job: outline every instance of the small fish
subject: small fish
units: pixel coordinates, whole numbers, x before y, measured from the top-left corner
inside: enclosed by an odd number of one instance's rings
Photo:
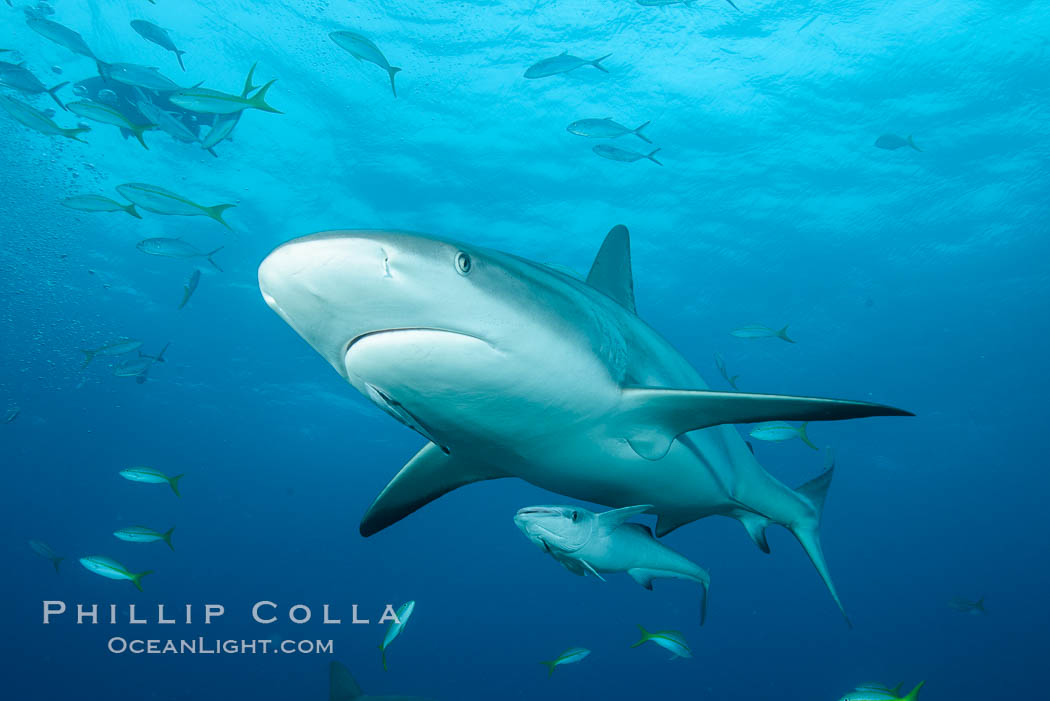
[[[593,152],[599,156],[611,160],[622,162],[634,162],[642,159],[646,159],[650,160],[658,165],[664,165],[653,156],[662,149],[657,148],[647,154],[631,151],[604,144],[593,146]]]
[[[143,341],[134,339],[121,339],[109,343],[96,349],[82,349],[81,351],[86,357],[81,369],[85,369],[96,356],[114,356],[126,354],[136,351],[143,345]]]
[[[749,434],[753,439],[772,442],[780,442],[797,438],[801,439],[805,444],[815,450],[820,450],[810,440],[807,434],[808,421],[797,427],[786,422],[776,421],[758,424]]]
[[[630,647],[637,647],[647,642],[653,642],[671,652],[673,656],[671,659],[680,658],[691,658],[692,654],[684,637],[679,631],[662,631],[654,633],[647,632],[645,628],[639,624],[638,626],[641,632],[641,639]]]
[[[19,407],[12,407],[5,412],[3,424],[8,424],[12,423],[20,414],[21,410]]]
[[[42,557],[50,561],[53,565],[56,573],[59,573],[59,563],[66,558],[59,555],[47,544],[41,541],[35,540],[29,540],[29,545],[32,550]]]
[[[146,571],[139,573],[132,573],[119,563],[110,558],[98,555],[80,558],[80,563],[88,570],[99,575],[110,579],[131,581],[139,591],[143,591],[141,583],[142,578],[154,571]]]
[[[157,68],[128,63],[119,63],[107,64],[99,61],[99,71],[103,78],[133,87],[167,93],[180,90],[180,86],[173,81],[162,75]]]
[[[578,663],[591,654],[590,650],[580,647],[573,647],[560,654],[556,659],[548,661],[542,661],[541,664],[547,665],[549,672],[549,676],[553,675],[554,670],[558,666],[566,664]]]
[[[177,141],[184,143],[195,143],[199,141],[199,136],[195,133],[180,119],[153,104],[145,95],[140,93],[142,99],[135,103],[136,108],[152,123],[159,129],[167,134]]]
[[[171,540],[175,527],[173,527],[162,533],[158,531],[142,526],[134,526],[121,529],[114,532],[114,536],[121,540],[128,542],[143,543],[148,543],[162,541],[166,543],[173,552],[174,548]]]
[[[164,354],[170,345],[170,342],[165,345],[157,356],[150,356],[139,351],[137,358],[124,361],[113,368],[112,372],[115,376],[122,377],[135,377],[137,383],[142,384],[146,382],[148,378],[148,372],[155,363],[165,362],[164,358]]]
[[[730,385],[734,389],[738,389],[736,381],[740,375],[734,375],[730,377],[728,374],[724,359],[717,351],[714,356],[717,369],[718,369],[721,375]]]
[[[573,134],[593,138],[615,138],[627,134],[633,134],[647,143],[653,142],[641,133],[644,128],[649,125],[649,120],[633,130],[616,122],[609,118],[603,119],[585,119],[576,121],[567,126],[567,131]]]
[[[0,62],[0,86],[8,87],[30,95],[47,93],[62,109],[67,109],[55,93],[60,89],[70,83],[67,81],[58,84],[51,88],[47,88],[34,74],[22,65]]]
[[[395,75],[403,69],[392,66],[378,47],[368,38],[350,31],[336,31],[330,33],[329,37],[338,45],[360,61],[366,61],[378,66],[388,73],[393,94],[396,99],[396,89],[394,81]]]
[[[194,270],[186,284],[184,286],[184,291],[182,299],[178,307],[179,310],[183,309],[186,305],[197,288],[201,274],[200,270]]]
[[[877,686],[863,686],[843,696],[839,701],[917,701],[919,693],[925,682],[921,682],[904,697],[899,697],[900,687],[892,690]]]
[[[66,198],[60,201],[62,205],[71,209],[88,212],[111,212],[122,211],[136,218],[141,219],[133,204],[123,204],[107,197],[99,195],[79,195]]]
[[[222,114],[226,115],[239,113],[246,109],[254,109],[279,114],[283,114],[264,101],[268,91],[276,81],[275,79],[265,84],[253,95],[249,97],[245,94],[235,95],[200,87],[196,87],[179,90],[169,97],[170,101],[177,106],[190,111],[208,114]],[[250,83],[251,77],[251,72],[246,82]],[[251,71],[254,72],[254,64]]]
[[[141,183],[125,183],[115,188],[122,196],[142,209],[157,214],[179,216],[208,216],[227,227],[231,228],[222,218],[222,214],[228,209],[237,205],[231,204],[220,204],[212,206],[203,206],[158,186]]]
[[[181,497],[178,487],[179,480],[185,475],[181,474],[169,477],[154,468],[142,466],[138,466],[119,471],[119,475],[130,481],[142,483],[155,484],[160,484],[164,483],[168,484],[177,497]]]
[[[207,136],[201,139],[201,148],[210,151],[214,154],[213,147],[224,140],[231,138],[233,130],[237,125],[244,110],[226,115],[217,115]],[[259,87],[253,84],[253,76],[256,65],[253,65],[246,79],[241,96],[246,98]]]
[[[877,138],[874,144],[878,148],[886,150],[896,150],[905,147],[910,147],[916,151],[921,152],[923,151],[915,144],[911,135],[906,138],[891,134],[884,134]]]
[[[132,20],[130,24],[134,31],[147,40],[158,45],[167,50],[173,52],[176,56],[181,69],[185,71],[185,67],[182,58],[185,52],[178,49],[177,48],[167,31],[157,25],[145,20]]]
[[[524,74],[525,79],[536,79],[570,72],[584,66],[592,66],[607,74],[609,71],[600,64],[612,54],[608,54],[597,59],[591,60],[584,59],[570,55],[565,51],[560,55],[540,61],[528,68]]]
[[[984,596],[976,601],[972,601],[962,598],[953,598],[947,603],[951,608],[962,613],[978,614],[987,614],[984,605]]]
[[[773,338],[779,338],[789,343],[794,343],[796,342],[787,336],[788,324],[779,330],[774,330],[768,327],[761,325],[754,324],[738,328],[730,332],[731,336],[744,339]]]
[[[152,238],[141,241],[136,245],[139,251],[151,255],[181,259],[204,258],[222,273],[222,269],[211,257],[224,248],[221,246],[209,252],[203,252],[180,239],[164,238]]]
[[[86,100],[67,103],[67,109],[77,115],[96,122],[115,126],[128,131],[136,138],[145,149],[149,149],[143,137],[144,131],[157,128],[154,124],[138,125],[117,109],[103,104]]]
[[[33,30],[48,39],[78,54],[97,61],[94,54],[83,39],[81,35],[75,31],[53,21],[37,17],[31,17],[26,20],[26,24]]]
[[[401,633],[406,625],[414,610],[415,605],[415,601],[408,601],[398,608],[396,615],[397,620],[391,622],[379,647],[382,655],[382,665],[384,670],[388,670],[386,659],[386,652],[387,648]]]
[[[20,101],[5,95],[0,95],[0,107],[20,123],[27,127],[46,135],[54,135],[61,136],[83,143],[87,143],[77,135],[90,131],[89,127],[64,128],[60,127],[43,113]]]

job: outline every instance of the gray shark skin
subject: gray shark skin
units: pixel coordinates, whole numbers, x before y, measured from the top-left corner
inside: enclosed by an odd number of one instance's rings
[[[362,535],[371,536],[446,493],[473,482],[515,476],[559,495],[616,508],[652,503],[658,537],[699,518],[720,514],[739,519],[755,542],[768,553],[763,530],[771,522],[785,526],[797,537],[841,609],[820,545],[818,528],[831,471],[793,491],[764,470],[731,424],[778,420],[832,420],[911,413],[867,402],[712,391],[685,358],[636,315],[627,228],[616,225],[605,239],[586,281],[506,253],[418,234],[369,230],[327,232],[296,239],[279,246],[260,264],[259,283],[264,300],[359,392],[430,441],[400,471],[372,504],[359,526]]]
[[[354,678],[346,667],[337,661],[332,661],[329,668],[330,690],[330,701],[431,701],[423,697],[396,695],[368,695],[364,694]]]
[[[659,578],[677,578],[696,582],[702,585],[700,624],[705,623],[710,577],[705,570],[670,548],[657,541],[647,526],[626,522],[629,518],[647,512],[652,505],[640,505],[597,514],[586,509],[572,506],[534,506],[520,509],[513,520],[526,537],[572,572],[582,576],[589,572],[604,581],[600,573],[625,572],[645,588],[652,590],[652,580]]]

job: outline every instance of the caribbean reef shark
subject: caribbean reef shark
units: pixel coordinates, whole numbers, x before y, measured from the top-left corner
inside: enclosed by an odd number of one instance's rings
[[[830,471],[793,491],[764,470],[731,424],[783,420],[810,421],[911,415],[900,409],[864,402],[809,397],[711,391],[690,363],[636,314],[628,230],[618,225],[609,232],[585,280],[511,254],[419,234],[371,230],[325,232],[292,240],[276,248],[259,266],[259,283],[264,300],[355,388],[396,419],[422,434],[429,442],[399,472],[370,506],[359,527],[363,536],[375,534],[450,491],[482,480],[516,477],[563,496],[617,508],[649,503],[657,516],[657,537],[704,516],[721,515],[738,519],[758,546],[768,553],[764,529],[770,522],[786,526],[798,539],[841,609],[820,545],[819,527]]]

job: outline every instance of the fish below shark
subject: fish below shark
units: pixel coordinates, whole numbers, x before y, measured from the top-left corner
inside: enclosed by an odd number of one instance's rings
[[[810,397],[711,391],[691,364],[636,314],[628,230],[618,225],[609,232],[585,280],[510,254],[421,234],[376,230],[333,231],[297,238],[276,248],[259,266],[259,284],[265,302],[364,396],[430,441],[396,474],[364,515],[359,532],[370,537],[452,490],[481,481],[515,476],[559,495],[616,508],[647,504],[657,516],[656,534],[659,538],[685,524],[714,514],[738,519],[761,550],[769,552],[764,530],[772,522],[788,528],[802,545],[844,616],[818,537],[831,470],[793,490],[764,470],[732,424],[771,421],[810,421],[912,415],[898,408],[865,402]]]

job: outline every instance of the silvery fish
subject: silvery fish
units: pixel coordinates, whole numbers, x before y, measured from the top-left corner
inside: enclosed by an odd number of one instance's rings
[[[627,134],[633,134],[647,143],[653,142],[641,133],[644,128],[649,125],[649,120],[633,130],[616,122],[609,118],[603,119],[585,119],[576,121],[567,126],[567,131],[573,134],[592,138],[615,138]]]
[[[19,407],[12,407],[5,412],[3,424],[8,424],[12,423],[19,415],[21,411]]]
[[[201,139],[201,148],[210,151],[214,154],[213,147],[224,140],[232,138],[232,132],[239,122],[243,110],[231,114],[223,115],[217,115],[207,136]],[[255,65],[253,65],[246,79],[242,92],[240,96],[246,98],[255,90],[259,88],[252,83]]]
[[[177,194],[157,186],[141,183],[128,183],[117,186],[116,190],[128,200],[149,212],[166,215],[183,216],[206,216],[213,219],[230,229],[228,224],[222,219],[222,215],[226,210],[236,205],[230,204],[220,204],[212,206],[203,206],[189,200]]]
[[[114,356],[121,355],[133,352],[137,350],[143,345],[143,341],[132,339],[121,339],[109,343],[96,349],[82,349],[81,351],[86,357],[81,369],[85,369],[96,356]]]
[[[111,212],[122,211],[136,218],[141,219],[133,204],[123,204],[107,197],[99,195],[79,195],[66,198],[60,201],[62,205],[71,209],[88,212]]]
[[[647,642],[653,642],[671,652],[673,656],[672,659],[679,658],[691,658],[692,654],[684,637],[679,631],[662,631],[654,633],[647,632],[646,629],[639,624],[638,626],[641,632],[641,639],[630,647],[637,647]]]
[[[99,575],[110,579],[131,581],[139,591],[142,591],[141,579],[145,576],[152,573],[152,571],[146,571],[139,573],[132,573],[119,563],[108,557],[95,555],[79,559],[80,563],[88,570]]]
[[[204,258],[221,272],[221,268],[211,257],[224,248],[221,246],[209,252],[203,252],[180,239],[166,238],[152,238],[141,241],[137,244],[137,249],[146,254],[181,259]]]
[[[788,324],[779,330],[775,330],[765,326],[756,324],[752,324],[738,328],[730,332],[731,336],[744,339],[773,338],[778,338],[789,343],[794,343],[796,342],[787,336]]]
[[[963,613],[982,614],[986,613],[984,606],[984,596],[976,601],[972,601],[964,598],[954,598],[949,601],[948,605],[955,610]]]
[[[66,558],[59,556],[51,547],[42,541],[34,540],[30,540],[29,545],[33,551],[42,557],[52,562],[52,563],[57,574],[59,571],[59,563]]]
[[[32,29],[46,38],[76,53],[91,59],[98,60],[79,33],[53,21],[37,17],[27,19],[26,24]]]
[[[899,697],[900,689],[899,685],[896,689],[890,689],[875,685],[859,687],[853,691],[846,694],[839,701],[917,701],[919,693],[925,682],[921,682],[904,697]]]
[[[650,160],[658,165],[664,165],[653,156],[662,149],[657,148],[647,154],[631,151],[604,144],[593,146],[593,152],[602,157],[611,160],[623,162],[634,162],[642,159],[646,159]]]
[[[387,648],[402,632],[414,610],[415,605],[415,601],[409,601],[400,606],[396,613],[397,620],[391,622],[387,630],[383,640],[379,646],[382,653],[382,665],[384,670],[387,670],[386,655]]]
[[[208,114],[235,114],[247,109],[254,109],[279,114],[283,114],[265,101],[268,91],[276,81],[275,79],[265,84],[253,96],[230,94],[202,87],[197,87],[182,89],[177,91],[169,97],[170,101],[177,106],[190,111]],[[251,72],[246,82],[250,84]]]
[[[776,421],[757,424],[750,433],[750,437],[763,441],[778,442],[799,438],[808,446],[815,450],[819,449],[812,443],[807,434],[808,421],[797,427],[786,422]]]
[[[197,143],[199,138],[183,121],[155,105],[143,96],[143,99],[135,104],[136,108],[151,122],[159,129],[167,134],[177,141],[184,143]]]
[[[182,57],[185,52],[178,49],[177,48],[166,30],[153,23],[143,20],[133,20],[129,23],[133,29],[146,40],[156,44],[169,51],[175,53],[180,66],[185,72],[185,67],[183,63]]]
[[[116,126],[131,133],[145,149],[149,148],[143,137],[144,131],[156,128],[155,124],[146,124],[142,125],[136,124],[116,108],[103,104],[86,100],[68,103],[67,108],[75,114],[90,120],[105,124]]]
[[[921,152],[922,150],[915,144],[910,134],[906,139],[896,135],[890,134],[885,134],[878,137],[874,144],[877,147],[886,150],[896,150],[905,147],[910,147],[915,150]]]
[[[0,86],[8,87],[27,94],[48,94],[62,109],[66,109],[65,105],[61,102],[55,93],[61,88],[68,85],[68,81],[60,83],[51,88],[47,88],[35,75],[22,65],[0,62]]]
[[[99,61],[99,70],[103,77],[125,85],[161,92],[171,92],[180,90],[180,86],[173,81],[162,75],[157,68],[127,63],[120,63],[106,64]]]
[[[128,542],[145,543],[164,541],[172,551],[174,548],[171,540],[175,527],[173,527],[162,533],[158,531],[142,526],[133,526],[114,531],[114,536],[121,540]]]
[[[715,357],[716,366],[722,376],[730,385],[734,389],[738,389],[736,381],[740,375],[734,375],[730,377],[728,374],[724,359],[720,354],[716,352],[714,357]]]
[[[556,659],[548,661],[542,661],[541,663],[547,666],[549,671],[549,676],[552,675],[556,667],[561,665],[568,664],[577,663],[581,661],[591,654],[590,650],[580,647],[573,647],[560,654]]]
[[[611,53],[594,60],[588,60],[570,55],[566,51],[557,56],[539,61],[526,70],[524,77],[528,79],[534,79],[567,73],[584,66],[592,66],[604,72],[609,73],[600,63],[611,55]]]
[[[154,468],[141,466],[126,469],[119,472],[119,475],[130,481],[149,484],[168,484],[177,497],[181,497],[178,487],[179,480],[185,475],[181,474],[169,477]]]
[[[198,286],[201,274],[200,270],[194,270],[184,287],[183,297],[178,307],[179,310],[183,309],[186,305],[197,288]]]
[[[336,31],[329,34],[330,38],[338,45],[360,61],[362,60],[376,65],[388,73],[393,94],[396,99],[396,89],[394,81],[395,75],[403,69],[392,66],[377,46],[369,39],[359,34],[348,31]]]
[[[40,133],[51,136],[61,136],[83,143],[87,143],[77,135],[90,131],[90,127],[62,128],[50,119],[47,115],[20,101],[5,95],[0,95],[0,107],[21,124]]]

